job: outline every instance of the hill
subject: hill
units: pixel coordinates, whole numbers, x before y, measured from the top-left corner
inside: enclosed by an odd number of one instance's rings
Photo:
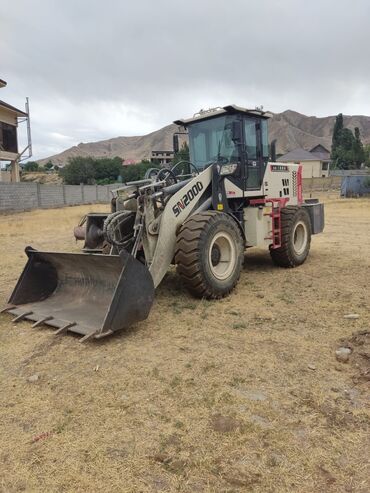
[[[171,124],[158,130],[143,136],[118,137],[102,141],[79,144],[68,149],[59,154],[42,159],[38,161],[40,165],[46,164],[50,159],[55,165],[64,166],[67,162],[68,158],[78,156],[111,157],[118,156],[128,160],[138,160],[149,158],[152,150],[167,150],[172,149],[172,137],[178,126]],[[270,141],[277,138],[277,154],[283,154],[299,147],[309,150],[317,144],[321,144],[330,150],[331,146],[332,132],[336,116],[321,117],[307,116],[291,110],[280,113],[275,113],[269,124],[269,133]],[[370,143],[370,116],[344,116],[344,125],[352,129],[358,125],[364,143]]]

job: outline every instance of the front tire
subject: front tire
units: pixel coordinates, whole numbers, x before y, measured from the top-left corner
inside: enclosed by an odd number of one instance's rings
[[[178,272],[190,291],[198,297],[212,299],[220,298],[230,293],[237,283],[242,269],[244,249],[244,243],[239,228],[233,219],[226,214],[213,211],[207,211],[190,217],[181,227],[178,233],[175,257]]]
[[[286,207],[281,210],[281,226],[282,236],[281,247],[274,249],[270,248],[270,254],[274,263],[279,266],[287,268],[299,266],[304,263],[309,253],[311,240],[311,225],[309,216],[306,210],[301,207]]]

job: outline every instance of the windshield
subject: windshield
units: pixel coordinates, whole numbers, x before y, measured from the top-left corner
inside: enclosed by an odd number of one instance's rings
[[[215,161],[225,163],[236,162],[240,161],[240,146],[233,142],[232,137],[232,122],[235,121],[235,116],[229,115],[224,116],[195,123],[189,126],[190,156],[190,160],[198,168],[202,169],[207,165]]]

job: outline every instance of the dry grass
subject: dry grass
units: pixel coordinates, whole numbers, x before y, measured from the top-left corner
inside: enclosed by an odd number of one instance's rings
[[[38,171],[40,172],[22,172],[21,182],[31,182],[43,184],[59,185],[63,183],[61,176],[57,173],[53,172],[49,173]]]
[[[32,329],[27,322],[13,325],[9,316],[0,315],[1,406],[0,411],[0,491],[53,492],[232,492],[245,491],[268,492],[369,492],[369,396],[366,382],[354,382],[356,366],[336,362],[334,354],[339,339],[349,337],[353,331],[369,328],[370,202],[365,200],[329,200],[326,206],[327,226],[324,234],[314,238],[309,260],[299,269],[286,270],[273,267],[267,252],[255,250],[247,253],[244,271],[237,289],[230,297],[219,302],[194,300],[182,287],[175,273],[171,272],[158,290],[154,307],[148,320],[129,331],[100,342],[80,345],[74,336],[54,337],[48,328]],[[104,206],[45,210],[0,217],[0,234],[2,239],[0,301],[4,303],[25,262],[23,249],[26,244],[45,249],[75,249],[71,229],[83,212],[94,209],[104,210]],[[360,314],[359,320],[344,320],[343,315],[352,312]],[[39,381],[31,383],[26,379],[33,374],[39,375]]]

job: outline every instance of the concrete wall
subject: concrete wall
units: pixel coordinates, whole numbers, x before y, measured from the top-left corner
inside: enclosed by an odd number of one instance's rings
[[[307,194],[312,191],[322,191],[339,190],[341,186],[341,177],[337,176],[328,176],[330,177],[312,178],[303,178],[303,192]]]
[[[92,203],[109,203],[112,196],[110,191],[120,186],[118,185],[108,185],[104,186],[86,185],[43,185],[35,183],[10,183],[0,182],[0,211],[12,211],[27,210],[39,208],[50,208]]]
[[[0,170],[0,182],[3,182],[7,183],[11,181],[11,175],[10,171]]]
[[[370,168],[365,168],[363,169],[353,169],[349,170],[349,169],[344,170],[336,169],[331,169],[330,172],[330,176],[353,176],[366,175],[370,176]]]
[[[116,184],[103,186],[87,185],[42,185],[35,183],[10,183],[0,182],[0,211],[17,211],[34,209],[39,208],[50,208],[93,203],[109,203],[112,197],[111,191],[122,185]],[[303,179],[303,189],[306,194],[312,191],[320,191],[339,190],[341,183],[341,176],[332,176],[328,178],[309,178]]]

